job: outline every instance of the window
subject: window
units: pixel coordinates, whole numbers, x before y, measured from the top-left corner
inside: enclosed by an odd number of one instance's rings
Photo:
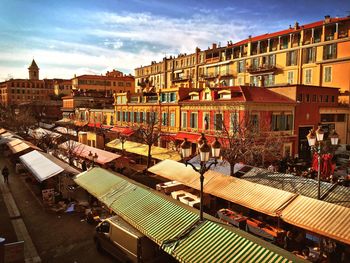
[[[114,125],[114,117],[115,116],[111,115],[110,120],[110,124],[111,126]]]
[[[162,115],[162,124],[163,126],[167,126],[168,124],[168,113],[167,112],[163,112]]]
[[[196,113],[191,113],[190,118],[190,127],[196,129],[198,126],[198,114]]]
[[[205,131],[210,129],[210,114],[208,113],[203,113],[203,130],[205,130]]]
[[[281,49],[287,49],[288,47],[288,36],[286,36],[282,38],[281,43]]]
[[[171,127],[175,127],[175,113],[171,112],[173,113],[170,113],[170,125]]]
[[[107,125],[107,115],[103,115],[103,124],[106,125]],[[81,119],[83,119],[82,117]],[[81,113],[82,115],[82,112]]]
[[[136,112],[136,117],[135,120],[136,118],[136,123],[140,123],[140,112]]]
[[[303,58],[303,62],[306,63],[314,63],[316,60],[316,48],[314,47],[310,47],[312,48],[308,48],[304,49]]]
[[[251,118],[251,122],[252,128],[255,132],[259,131],[259,115],[257,114],[253,114],[249,117]]]
[[[293,84],[294,80],[294,71],[289,71],[288,74],[287,83],[289,84]]]
[[[268,60],[268,64],[271,66],[275,66],[276,64],[276,55],[270,55]]]
[[[240,73],[244,72],[244,68],[245,64],[244,66],[244,60],[242,60],[238,62],[237,67],[237,72]]]
[[[176,100],[176,94],[177,93],[173,92],[171,93],[170,94],[170,102],[175,102]]]
[[[264,78],[264,86],[271,86],[275,84],[275,76],[271,74],[270,75],[266,75]]]
[[[259,66],[259,59],[257,58],[253,58],[251,61],[251,66],[253,69],[257,69]]]
[[[205,92],[204,95],[204,99],[206,100],[210,100],[210,92]]]
[[[323,58],[324,60],[331,59],[335,59],[337,56],[337,44],[328,44],[330,45],[325,45],[324,47]]]
[[[308,94],[306,94],[306,102],[310,102],[310,95]]]
[[[312,95],[312,102],[317,102],[317,95]]]
[[[217,113],[219,114],[215,114],[215,118],[214,121],[215,119],[214,127],[215,125],[215,130],[220,131],[223,129],[223,117],[221,113]]]
[[[237,112],[232,112],[234,113],[230,113],[230,131],[233,132],[238,132],[240,122],[239,124],[239,113]]]
[[[185,129],[187,128],[187,112],[182,112],[181,125],[182,128]]]
[[[244,78],[240,77],[238,79],[238,85],[243,85],[243,79]]]
[[[271,127],[273,131],[282,131],[291,130],[293,125],[293,115],[291,114],[273,114],[272,117],[272,123],[271,121],[272,126],[273,127]]]
[[[306,69],[305,72],[305,84],[311,84],[312,82],[312,69]]]
[[[297,102],[302,102],[303,100],[303,94],[299,93],[297,96]]]
[[[297,56],[298,52],[296,49],[295,51],[291,51],[286,53],[287,56],[286,61],[286,66],[292,66],[297,65]]]
[[[259,80],[258,76],[251,76],[250,79],[250,84],[253,86],[259,86]]]
[[[324,70],[324,82],[331,82],[332,80],[332,67],[328,66],[329,67],[325,67]]]

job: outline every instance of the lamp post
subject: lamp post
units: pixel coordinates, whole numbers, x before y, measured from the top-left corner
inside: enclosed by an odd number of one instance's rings
[[[124,144],[126,141],[126,137],[122,135],[120,135],[120,138],[119,138],[122,145],[122,153],[124,153]]]
[[[200,160],[200,167],[198,168],[193,164],[188,162],[188,159],[191,155],[191,143],[187,141],[186,137],[180,147],[183,159],[185,160],[185,166],[190,165],[194,170],[200,174],[200,221],[203,221],[203,192],[204,174],[209,170],[211,166],[217,164],[217,159],[220,155],[221,145],[216,137],[210,148],[205,137],[203,133],[201,137],[198,141]],[[210,157],[210,150],[215,161],[209,161]]]
[[[91,150],[88,155],[89,158],[92,162],[92,167],[94,167],[95,162],[98,158],[98,157],[97,153],[93,154],[92,154]]]
[[[318,183],[318,200],[322,199],[321,198],[320,191],[320,178],[321,162],[321,158],[322,144],[324,140],[324,132],[320,125],[316,131],[315,133],[314,129],[312,129],[310,131],[308,135],[307,136],[308,143],[311,148],[311,150],[313,150],[317,153],[318,163],[318,173],[317,177]],[[337,145],[338,143],[339,138],[336,132],[334,130],[333,132],[330,136],[331,145]]]

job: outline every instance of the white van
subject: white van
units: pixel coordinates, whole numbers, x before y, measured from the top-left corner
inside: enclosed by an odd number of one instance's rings
[[[156,262],[172,262],[175,260],[160,249],[158,245],[137,230],[118,216],[114,216],[101,222],[96,228],[94,239],[96,247],[99,251],[104,250],[110,254],[121,262],[145,263]]]

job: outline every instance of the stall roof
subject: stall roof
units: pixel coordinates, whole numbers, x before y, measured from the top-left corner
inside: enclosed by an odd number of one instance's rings
[[[350,208],[344,207],[303,196],[298,196],[295,200],[288,205],[281,213],[281,217],[284,221],[289,223],[333,239],[335,239],[345,243],[350,244],[350,223],[349,218],[350,212]]]
[[[317,181],[312,179],[302,177],[289,174],[272,173],[264,169],[253,167],[250,171],[246,172],[241,178],[247,180],[251,182],[269,186],[272,187],[290,192],[317,199],[318,191]],[[320,185],[322,196],[322,200],[328,202],[333,203],[347,207],[350,207],[350,187],[336,186],[333,184],[326,182],[321,182]]]
[[[209,170],[204,177],[204,192],[224,199],[260,212],[273,216],[277,216],[281,208],[298,195],[270,187],[249,182],[245,180],[220,174],[217,172]],[[200,189],[199,173],[195,172],[191,167],[186,167],[184,164],[169,160],[165,160],[148,169],[148,171],[165,178],[178,181],[188,186],[196,189]]]
[[[36,178],[39,182],[41,182],[54,176],[64,171],[64,169],[45,157],[45,156],[41,154],[38,151],[34,150],[30,152],[19,157],[24,166],[28,168],[30,171]]]
[[[151,151],[152,158],[159,160],[163,160],[168,159],[172,160],[177,161],[181,160],[181,156],[177,151],[163,148],[154,146],[152,146]],[[125,151],[136,154],[144,156],[148,156],[148,145],[134,142],[130,141],[125,141],[123,146]],[[112,148],[120,150],[122,150],[122,144],[119,139],[116,139],[106,144],[106,146]]]
[[[34,138],[36,139],[40,139],[44,137],[45,136],[50,136],[50,138],[55,139],[61,137],[62,135],[58,133],[54,132],[51,131],[43,128],[38,128],[34,130],[29,130],[29,135]]]
[[[16,139],[8,142],[7,141],[7,145],[14,155],[15,154],[19,153],[30,148],[37,150],[42,150],[31,143],[26,141],[23,141],[19,139]]]
[[[122,156],[120,155],[106,151],[93,147],[71,140],[69,140],[59,145],[59,148],[68,149],[72,149],[73,152],[78,156],[87,159],[89,159],[89,155],[90,151],[93,155],[96,153],[98,157],[95,161],[95,162],[100,164],[102,165],[110,162]]]
[[[74,168],[67,163],[63,161],[62,161],[54,156],[50,154],[42,152],[39,153],[41,154],[59,166],[64,169],[64,171],[72,175],[76,175],[80,173],[80,171]]]
[[[104,202],[117,214],[130,224],[159,245],[168,253],[173,256],[181,262],[214,262],[225,257],[225,262],[304,262],[291,254],[235,228],[227,228],[218,223],[209,221],[199,222],[198,211],[160,193],[135,183],[130,180],[100,168],[94,168],[76,176],[75,180],[77,184],[84,188]],[[224,240],[230,240],[224,244]],[[205,218],[210,217],[205,214]]]
[[[77,136],[77,132],[74,130],[69,128],[63,127],[59,127],[61,126],[54,128],[54,130],[62,134],[68,134],[73,136]]]
[[[2,128],[0,128],[0,134],[2,134],[6,132],[6,129]]]

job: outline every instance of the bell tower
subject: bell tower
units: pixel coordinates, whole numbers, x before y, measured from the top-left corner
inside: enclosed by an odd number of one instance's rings
[[[31,64],[29,68],[28,67],[29,75],[29,79],[32,80],[39,80],[39,69],[34,59],[33,59]]]

